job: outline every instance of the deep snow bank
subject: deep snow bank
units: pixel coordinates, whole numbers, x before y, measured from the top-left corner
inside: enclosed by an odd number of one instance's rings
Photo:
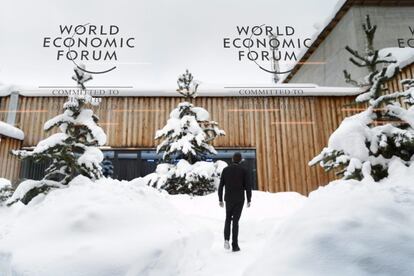
[[[42,199],[37,198],[28,206],[18,205],[8,209],[3,207],[0,211],[0,275],[40,275],[44,276],[75,275],[101,276],[128,275],[177,275],[196,270],[201,249],[208,247],[212,238],[211,233],[197,226],[176,210],[165,195],[145,185],[141,185],[137,179],[132,183],[110,180],[103,180],[93,183],[82,176],[72,181],[68,188],[55,190]]]
[[[57,189],[45,197],[35,199],[27,206],[18,204],[10,208],[0,208],[0,275],[57,276],[87,276],[145,276],[149,275],[176,276],[241,275],[262,248],[273,228],[278,225],[304,204],[307,198],[297,193],[270,193],[253,191],[252,208],[243,210],[239,240],[243,249],[243,254],[233,254],[223,249],[223,225],[226,211],[219,207],[217,192],[206,196],[169,195],[144,185],[148,180],[138,179],[128,182],[121,182],[114,180],[103,180],[93,183],[82,177],[72,182],[68,188]]]
[[[312,193],[304,206],[276,230],[263,253],[258,259],[255,264],[246,271],[245,276],[256,275],[322,276],[377,275],[388,275],[393,276],[414,275],[414,166],[407,168],[395,161],[390,167],[390,177],[380,183],[351,181],[336,181]]]
[[[412,275],[414,268],[414,168],[407,168],[394,161],[390,166],[391,176],[380,183],[351,181],[336,181],[312,193],[308,199],[296,193],[277,193],[253,192],[251,208],[243,210],[240,232],[241,253],[232,254],[222,249],[222,230],[225,210],[218,207],[217,193],[201,197],[182,195],[169,196],[142,184],[140,179],[129,182],[106,180],[93,183],[84,178],[79,178],[66,189],[60,189],[52,192],[46,197],[32,202],[29,206],[17,205],[11,208],[0,208],[0,275],[59,276],[97,275],[102,276],[147,276],[240,275],[339,276],[382,275],[399,276]]]

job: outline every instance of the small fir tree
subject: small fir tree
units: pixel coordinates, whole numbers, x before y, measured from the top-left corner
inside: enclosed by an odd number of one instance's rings
[[[67,185],[72,179],[78,175],[82,175],[94,180],[102,177],[102,170],[100,164],[103,159],[103,155],[101,151],[98,147],[106,144],[106,136],[102,128],[98,126],[98,118],[91,109],[86,108],[87,104],[95,105],[100,104],[98,100],[89,95],[85,89],[85,82],[93,78],[89,75],[84,73],[83,68],[74,68],[75,74],[73,78],[77,83],[79,88],[76,92],[69,95],[68,100],[63,105],[64,112],[47,121],[44,125],[44,130],[48,131],[56,127],[61,131],[56,133],[41,141],[37,145],[32,151],[22,150],[14,150],[12,153],[22,159],[31,159],[35,162],[50,161],[50,166],[46,169],[44,178],[40,181],[30,181],[21,183],[16,191],[17,192],[15,200],[20,200],[26,203],[39,194],[48,192],[52,188],[61,187]]]
[[[215,189],[214,177],[217,177],[218,163],[211,174],[208,177],[199,173],[191,172],[191,168],[199,167],[200,163],[209,166],[214,163],[209,164],[201,163],[204,158],[207,154],[217,154],[211,143],[216,137],[225,135],[225,132],[218,127],[218,123],[209,119],[209,113],[203,108],[199,107],[195,107],[189,102],[186,101],[181,103],[170,113],[170,117],[167,122],[166,126],[156,132],[155,139],[163,139],[156,149],[158,153],[162,152],[163,154],[160,167],[165,171],[164,164],[168,164],[168,171],[170,175],[168,177],[158,178],[150,184],[166,190],[170,193],[175,194],[180,193],[202,195],[214,191]],[[179,87],[177,91],[181,94],[188,100],[196,97],[198,84],[194,84],[193,75],[186,69],[186,73],[180,76],[177,82]],[[183,173],[177,173],[177,160],[181,172],[186,171]],[[222,163],[219,169],[222,169]]]

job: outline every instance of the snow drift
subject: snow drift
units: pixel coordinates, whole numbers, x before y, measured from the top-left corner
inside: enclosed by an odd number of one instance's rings
[[[225,209],[218,207],[218,198],[216,193],[205,196],[170,195],[145,185],[148,179],[136,179],[130,182],[103,179],[94,183],[84,177],[78,177],[65,188],[53,190],[46,196],[39,196],[26,205],[18,203],[9,208],[0,208],[0,275],[15,276],[19,275],[66,276],[171,276],[242,275],[245,269],[262,249],[270,232],[305,203],[307,198],[297,193],[279,193],[253,192],[253,208],[245,208],[241,221],[240,240],[244,253],[239,255],[223,250],[223,228]]]
[[[334,275],[338,276],[361,275],[412,275],[414,270],[414,220],[413,216],[414,210],[414,165],[407,167],[396,161],[390,165],[390,176],[379,183],[368,181],[345,180],[335,181],[324,187],[310,194],[309,198],[303,207],[275,231],[265,250],[256,263],[246,271],[245,276],[255,275],[324,276]]]
[[[101,276],[128,275],[176,275],[194,270],[201,249],[207,247],[212,238],[209,232],[193,223],[180,214],[166,198],[168,196],[145,185],[139,179],[132,182],[122,182],[114,180],[104,179],[94,183],[84,177],[78,177],[70,183],[68,188],[54,190],[42,199],[39,195],[28,206],[18,205],[0,210],[0,275],[40,275],[44,276],[75,275]]]
[[[17,204],[10,208],[0,207],[0,275],[84,276],[155,276],[259,275],[320,276],[411,275],[414,270],[414,217],[414,165],[407,167],[396,160],[390,163],[390,176],[378,183],[368,180],[346,180],[335,181],[313,193],[307,198],[296,193],[277,193],[253,192],[252,208],[245,208],[240,222],[240,243],[242,251],[236,254],[224,251],[222,237],[224,210],[218,207],[217,194],[195,197],[184,195],[172,196],[145,185],[147,179],[137,179],[130,182],[103,179],[95,183],[83,177],[78,177],[66,188],[53,190],[45,197],[38,196],[28,205]]]

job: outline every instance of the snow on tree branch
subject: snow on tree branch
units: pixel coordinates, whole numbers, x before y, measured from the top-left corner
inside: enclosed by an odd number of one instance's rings
[[[32,181],[25,184],[21,183],[15,192],[22,195],[14,198],[24,201],[25,204],[40,193],[46,193],[51,189],[67,185],[73,179],[78,175],[82,175],[94,180],[99,179],[102,175],[102,169],[100,164],[104,158],[101,150],[97,147],[102,146],[106,143],[106,136],[103,130],[98,124],[99,120],[92,110],[85,107],[89,104],[96,104],[96,102],[85,90],[84,83],[92,78],[78,68],[74,68],[75,74],[74,79],[83,90],[78,93],[71,94],[68,98],[63,107],[64,112],[47,121],[44,125],[44,130],[47,131],[57,127],[60,131],[39,142],[32,151],[24,150],[15,150],[12,153],[22,159],[30,158],[36,162],[46,162],[50,163],[49,167],[45,170],[46,174],[40,182]]]
[[[356,103],[364,103],[368,106],[366,110],[345,119],[330,137],[328,142],[328,146],[323,149],[321,153],[308,163],[312,166],[319,163],[326,171],[337,169],[337,174],[347,179],[356,179],[369,178],[378,181],[387,176],[389,164],[393,161],[397,161],[407,166],[411,164],[414,159],[414,92],[413,80],[403,80],[406,90],[393,93],[389,93],[386,85],[388,81],[394,78],[399,71],[400,66],[405,66],[410,61],[414,61],[414,51],[403,49],[389,48],[378,50],[374,48],[374,38],[377,27],[371,24],[369,15],[363,27],[366,37],[366,47],[363,55],[349,47],[345,49],[353,55],[350,60],[354,65],[367,68],[369,74],[361,81],[353,80],[350,73],[344,70],[345,81],[354,85],[368,87],[367,91],[355,98]],[[404,107],[399,103],[403,100]],[[407,110],[406,106],[411,106]]]
[[[200,156],[209,153],[216,153],[215,149],[208,143],[217,137],[225,135],[224,131],[218,128],[218,124],[213,121],[209,121],[209,115],[206,110],[200,107],[193,107],[193,105],[187,102],[182,102],[170,113],[170,117],[167,122],[166,126],[156,132],[155,139],[164,139],[157,147],[157,152],[164,152],[163,158],[167,163],[171,160],[173,155],[180,156],[191,163],[199,159]]]

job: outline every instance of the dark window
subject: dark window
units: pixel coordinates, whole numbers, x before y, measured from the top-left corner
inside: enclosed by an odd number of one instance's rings
[[[161,154],[157,154],[155,150],[151,149],[152,150],[103,150],[105,158],[111,161],[113,166],[113,173],[112,178],[120,180],[131,180],[135,178],[144,176],[155,171],[156,167],[162,156]],[[247,168],[250,173],[250,179],[253,189],[257,189],[256,158],[256,153],[254,149],[217,149],[217,155],[209,155],[205,157],[205,161],[213,161],[222,160],[229,164],[233,155],[236,151],[241,153],[244,160],[242,164]],[[31,179],[40,180],[44,175],[45,170],[48,165],[44,162],[36,163],[28,159],[22,161],[21,172],[21,179]]]

